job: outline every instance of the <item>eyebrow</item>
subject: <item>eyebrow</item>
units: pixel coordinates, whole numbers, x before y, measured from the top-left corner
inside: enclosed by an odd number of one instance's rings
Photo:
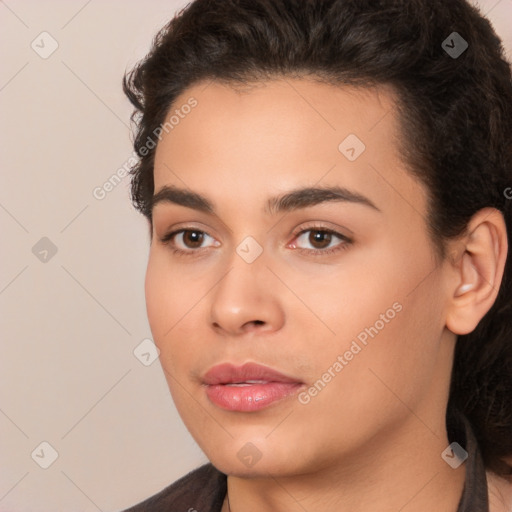
[[[279,196],[273,197],[268,200],[264,209],[265,213],[272,215],[309,207],[328,202],[343,202],[363,205],[380,212],[381,210],[368,198],[356,192],[343,187],[335,186],[327,187],[308,187],[296,189]],[[158,203],[172,203],[203,212],[216,215],[215,207],[212,202],[205,197],[195,192],[173,186],[164,186],[152,197],[150,206],[151,212]]]

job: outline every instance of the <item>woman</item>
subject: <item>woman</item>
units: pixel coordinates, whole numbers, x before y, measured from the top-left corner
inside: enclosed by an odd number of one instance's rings
[[[511,260],[507,249],[512,227],[512,91],[510,66],[488,21],[464,0],[384,0],[380,2],[341,0],[195,0],[158,33],[150,54],[125,77],[123,88],[137,110],[135,149],[142,159],[132,170],[133,202],[150,222],[151,246],[146,279],[147,314],[172,396],[186,426],[211,462],[129,511],[159,510],[235,511],[489,511],[505,510],[512,446],[512,369]]]

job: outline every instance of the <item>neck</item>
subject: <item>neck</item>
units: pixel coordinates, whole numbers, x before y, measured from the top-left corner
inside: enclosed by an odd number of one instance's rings
[[[454,470],[441,458],[441,454],[449,443],[444,423],[433,432],[412,414],[406,423],[393,434],[387,432],[367,443],[358,453],[346,457],[341,463],[318,469],[305,474],[289,475],[257,476],[253,478],[228,477],[228,488],[229,504],[226,498],[222,512],[319,512],[326,512],[343,510],[349,512],[429,512],[436,510],[447,512],[456,512],[463,489],[465,476],[465,464]]]

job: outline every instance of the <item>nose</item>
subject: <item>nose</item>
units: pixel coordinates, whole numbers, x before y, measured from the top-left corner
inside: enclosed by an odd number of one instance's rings
[[[285,318],[283,306],[280,300],[276,279],[266,266],[262,258],[248,264],[235,254],[230,269],[214,289],[210,297],[211,303],[211,326],[220,333],[232,335],[241,335],[245,333],[254,331],[263,332],[273,332],[279,330],[284,324]]]

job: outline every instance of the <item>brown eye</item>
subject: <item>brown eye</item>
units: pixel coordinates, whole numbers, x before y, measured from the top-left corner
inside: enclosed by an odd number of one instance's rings
[[[311,230],[308,239],[309,243],[316,249],[324,249],[330,245],[332,238],[332,233],[326,231],[318,230]]]
[[[204,238],[204,233],[200,231],[185,230],[181,232],[183,233],[182,240],[185,246],[192,249],[199,248],[203,242]]]
[[[212,247],[216,247],[221,246],[219,242],[205,232],[201,230],[191,228],[186,230],[186,228],[174,231],[167,234],[161,238],[161,242],[165,245],[169,245],[172,249],[174,253],[181,255],[192,255],[197,254],[203,250]]]
[[[328,255],[347,248],[351,245],[352,240],[341,234],[330,229],[317,227],[319,228],[311,228],[303,230],[298,234],[293,244],[293,247],[303,253],[310,255]]]

